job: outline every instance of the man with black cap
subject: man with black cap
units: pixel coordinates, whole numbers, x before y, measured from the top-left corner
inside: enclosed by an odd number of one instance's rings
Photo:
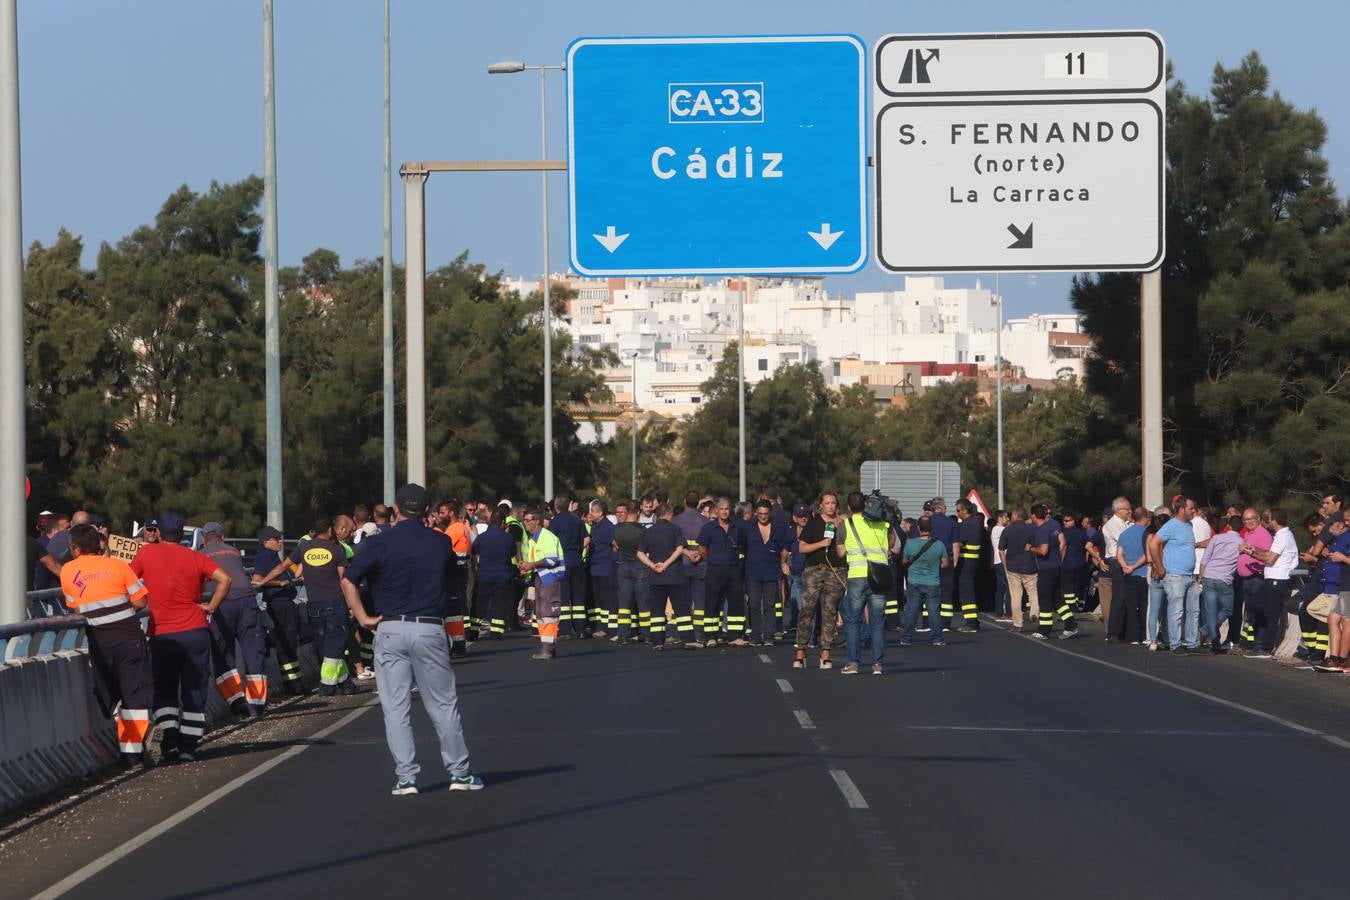
[[[411,691],[414,678],[439,739],[442,760],[450,776],[450,791],[480,790],[483,780],[472,772],[457,705],[455,681],[450,655],[450,642],[444,628],[443,613],[456,561],[451,543],[421,522],[431,498],[423,486],[409,483],[398,490],[395,500],[396,515],[394,528],[363,540],[363,549],[346,569],[340,585],[348,608],[362,627],[375,630],[374,651],[387,742],[394,760],[397,779],[393,795],[417,794],[416,778],[420,770],[415,758],[415,743],[411,720]],[[371,588],[375,615],[366,612],[357,587],[364,578]]]
[[[293,695],[304,695],[305,691],[301,678],[301,669],[298,656],[299,640],[299,610],[296,603],[297,594],[294,584],[294,571],[284,567],[278,575],[257,585],[261,590],[263,603],[272,624],[271,636],[286,692]],[[255,572],[272,572],[282,560],[283,532],[271,526],[265,526],[257,532],[259,548],[255,561]]]
[[[291,564],[301,565],[306,585],[307,596],[306,609],[320,657],[320,695],[331,697],[340,692],[347,696],[356,692],[344,658],[348,635],[348,618],[340,581],[347,566],[346,549],[337,539],[334,520],[322,517],[316,519],[309,537],[302,539],[287,558],[262,575],[254,574],[253,585],[257,587],[277,577]]]
[[[206,723],[205,708],[211,669],[211,645],[207,617],[221,605],[231,586],[231,578],[215,561],[180,544],[185,526],[181,514],[167,510],[158,517],[163,541],[143,545],[130,565],[148,589],[150,651],[154,688],[154,725],[162,730],[162,758],[164,762],[192,761]],[[202,588],[207,579],[215,582],[215,589],[208,603],[202,603]]]
[[[225,600],[209,621],[213,643],[213,666],[217,690],[235,714],[257,718],[263,715],[267,701],[268,685],[265,664],[267,653],[266,637],[259,621],[256,589],[251,585],[240,552],[224,540],[222,524],[210,520],[202,527],[203,547],[200,552],[215,562],[231,578],[231,586]],[[242,677],[235,658],[236,642],[242,653],[245,673]]]

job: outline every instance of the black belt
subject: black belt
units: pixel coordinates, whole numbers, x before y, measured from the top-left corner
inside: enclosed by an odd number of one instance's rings
[[[408,622],[423,624],[431,624],[441,626],[444,624],[444,619],[440,617],[405,615],[399,615],[385,616],[385,620]]]

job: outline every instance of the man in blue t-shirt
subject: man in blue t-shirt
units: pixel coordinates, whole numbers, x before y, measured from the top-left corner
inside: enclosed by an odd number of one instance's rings
[[[903,612],[901,646],[911,646],[921,607],[927,609],[933,646],[945,646],[946,642],[943,637],[943,621],[939,614],[941,591],[941,573],[950,568],[950,556],[944,543],[932,535],[932,519],[924,515],[917,523],[919,538],[906,542],[902,560],[906,569],[906,601]]]
[[[1116,559],[1122,574],[1122,597],[1120,601],[1124,612],[1124,628],[1121,634],[1107,636],[1115,637],[1136,645],[1142,643],[1144,638],[1144,620],[1148,594],[1148,578],[1150,569],[1147,551],[1147,529],[1152,517],[1146,508],[1138,507],[1133,510],[1132,523],[1117,537],[1117,552]]]
[[[1157,550],[1151,560],[1156,572],[1161,569],[1163,585],[1167,601],[1168,641],[1173,653],[1184,654],[1198,649],[1199,597],[1199,581],[1195,572],[1195,540],[1192,522],[1197,510],[1195,500],[1179,496],[1173,500],[1173,516],[1158,531],[1156,537]]]

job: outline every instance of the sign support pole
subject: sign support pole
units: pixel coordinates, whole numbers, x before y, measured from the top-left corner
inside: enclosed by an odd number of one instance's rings
[[[1145,506],[1152,509],[1163,503],[1162,357],[1161,316],[1162,290],[1161,268],[1143,274],[1141,281],[1141,421],[1142,443],[1142,499]]]
[[[264,0],[264,234],[265,268],[264,303],[265,365],[266,479],[267,524],[283,530],[282,427],[280,355],[278,267],[279,263],[277,207],[274,70],[273,13],[272,0]]]
[[[747,277],[744,282],[738,322],[738,422],[739,464],[739,500],[747,500],[745,413],[745,335],[744,326],[745,308],[748,301],[751,279]]]
[[[390,0],[385,0],[384,9],[383,59],[384,67],[383,126],[383,269],[382,364],[383,469],[382,496],[386,504],[393,504],[396,490],[395,458],[396,454],[394,342],[392,208],[391,89],[390,44]]]
[[[428,176],[426,172],[401,172],[404,188],[406,257],[405,262],[405,309],[407,453],[407,482],[426,486],[425,371],[424,297],[426,276],[425,267],[425,186]]]
[[[1005,474],[1003,399],[1003,363],[1001,347],[1001,338],[1003,327],[1003,300],[1000,289],[999,276],[996,272],[996,284],[995,288],[997,307],[996,356],[996,408],[997,452],[997,507],[1003,510],[1005,501]]]

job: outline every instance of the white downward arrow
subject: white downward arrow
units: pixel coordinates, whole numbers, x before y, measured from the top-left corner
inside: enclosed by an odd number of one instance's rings
[[[617,234],[615,226],[609,225],[605,234],[593,234],[592,236],[608,251],[612,253],[629,237],[629,233]]]
[[[818,243],[823,249],[828,250],[844,232],[842,231],[831,231],[830,223],[823,223],[819,232],[808,231],[808,235]]]

